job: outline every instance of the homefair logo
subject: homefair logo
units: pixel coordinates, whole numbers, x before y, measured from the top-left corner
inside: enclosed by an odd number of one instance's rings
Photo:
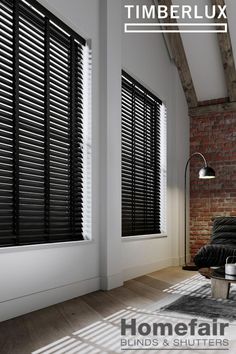
[[[128,319],[129,320],[123,318],[121,321],[121,340],[120,344],[123,351],[136,350],[151,350],[155,351],[164,350],[169,350],[189,351],[194,350],[203,352],[208,350],[217,351],[229,350],[229,344],[230,342],[228,337],[229,327],[229,323],[225,322],[218,322],[216,318],[211,321],[205,322],[194,318],[179,322],[172,323],[170,322],[163,322],[147,321],[143,322],[134,318]]]
[[[124,7],[127,21],[124,25],[124,31],[127,33],[168,33],[166,32],[179,33],[183,32],[188,33],[227,33],[227,22],[226,5],[205,5],[201,4],[197,5],[174,5],[172,4],[168,6],[164,5],[131,5],[125,4]]]

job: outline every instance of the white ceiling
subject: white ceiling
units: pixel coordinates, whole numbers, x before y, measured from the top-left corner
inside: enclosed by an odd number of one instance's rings
[[[181,33],[182,39],[191,73],[197,96],[199,101],[216,99],[218,98],[227,97],[227,92],[223,68],[217,37],[217,34],[211,33],[207,34],[191,33]],[[236,0],[224,0],[226,1],[229,26],[233,50],[236,58]],[[198,5],[203,7],[211,4],[210,0],[172,0],[173,4],[180,5]],[[194,23],[194,20],[190,21]]]

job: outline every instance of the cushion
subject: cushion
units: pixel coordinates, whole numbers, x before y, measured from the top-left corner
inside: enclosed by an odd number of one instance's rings
[[[214,221],[211,240],[210,244],[217,244],[235,246],[236,248],[236,217],[217,217]]]
[[[224,266],[226,262],[226,257],[236,255],[236,244],[235,247],[229,245],[221,244],[208,244],[210,245],[203,246],[198,252],[194,258],[194,261],[197,267],[199,268],[215,266]]]

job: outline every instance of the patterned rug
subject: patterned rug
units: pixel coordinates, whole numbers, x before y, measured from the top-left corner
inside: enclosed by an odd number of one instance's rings
[[[236,289],[231,288],[229,299],[224,300],[222,299],[215,299],[211,298],[211,287],[210,283],[207,283],[195,290],[187,294],[182,296],[173,302],[159,309],[160,312],[165,311],[172,312],[194,316],[212,319],[217,318],[225,319],[231,322],[236,321]]]

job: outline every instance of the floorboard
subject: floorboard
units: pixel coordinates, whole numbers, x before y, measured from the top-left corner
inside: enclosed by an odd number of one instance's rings
[[[170,267],[165,269],[151,273],[147,275],[138,277],[132,280],[125,282],[123,286],[106,292],[99,291],[80,297],[10,320],[0,323],[0,354],[94,354],[119,353],[120,345],[119,339],[120,335],[120,321],[123,315],[127,318],[131,318],[133,313],[140,314],[144,317],[148,315],[148,311],[152,311],[166,301],[174,300],[177,295],[171,292],[166,292],[165,290],[178,283],[186,280],[197,274],[196,272],[188,272],[184,271],[179,267]],[[139,351],[138,354],[145,353],[148,351]],[[235,346],[235,342],[233,342],[231,347]],[[166,351],[162,354],[166,354],[170,351]],[[124,352],[129,354],[129,350]],[[131,350],[130,354],[135,354]]]

